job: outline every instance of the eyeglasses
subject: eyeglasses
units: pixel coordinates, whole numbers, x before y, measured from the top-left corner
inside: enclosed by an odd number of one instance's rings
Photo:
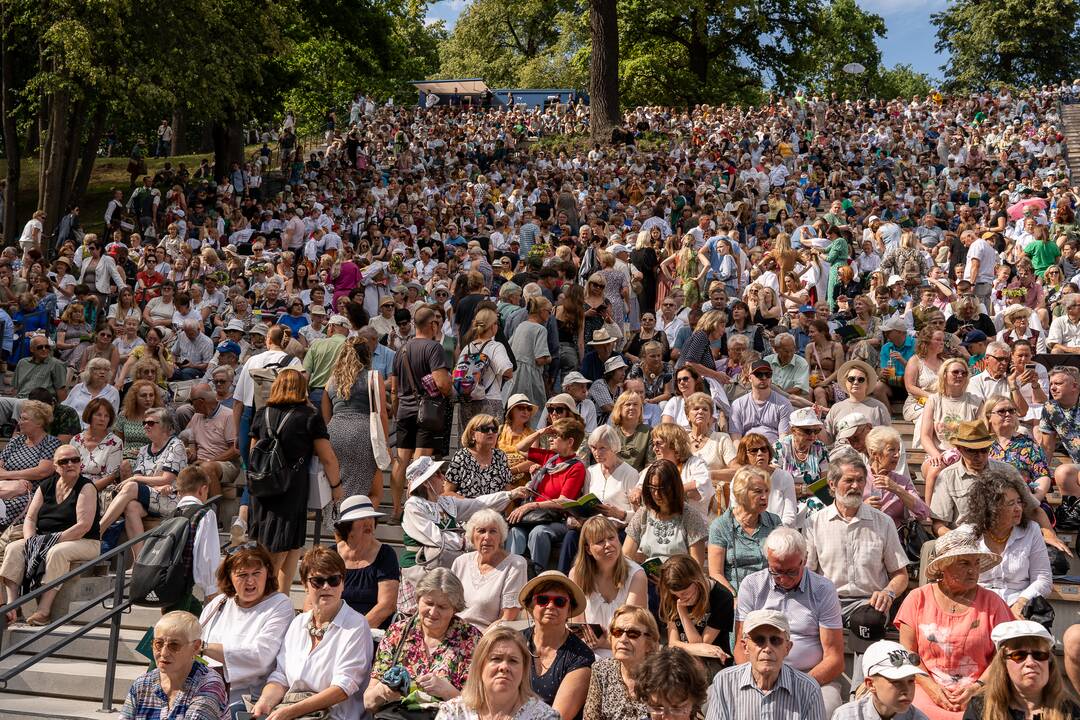
[[[771,454],[770,448],[763,446],[759,446],[757,447],[748,447],[746,450],[748,454]]]
[[[1011,359],[1007,356],[998,356],[986,354],[986,358],[991,358],[1001,363],[1006,363]]]
[[[55,464],[58,466],[65,466],[71,464],[77,464],[81,463],[81,457],[66,457],[55,460]]]
[[[308,582],[314,589],[320,589],[325,586],[334,587],[338,587],[342,581],[342,576],[338,574],[327,576],[311,576],[308,578]]]
[[[160,652],[164,649],[166,649],[171,653],[179,652],[182,648],[191,642],[182,642],[175,640],[168,640],[154,639],[152,642],[152,647],[155,652]]]
[[[647,706],[648,716],[654,720],[660,720],[665,717],[680,718],[689,717],[693,711],[693,707],[690,703],[686,705],[677,707]]]
[[[756,635],[749,635],[751,642],[760,647],[772,646],[773,647],[781,647],[788,639],[781,635],[764,635],[758,634]]]
[[[494,424],[487,424],[476,428],[476,431],[482,433],[496,433],[498,430],[498,426]]]
[[[36,344],[31,347],[31,350],[40,350],[47,349],[49,346],[46,344]]]
[[[773,578],[780,577],[793,578],[798,576],[802,571],[802,567],[801,564],[798,568],[787,570],[774,570],[770,567],[768,571]]]
[[[534,596],[533,600],[535,606],[545,607],[550,604],[559,609],[565,608],[569,603],[569,598],[559,595],[538,594]]]
[[[683,376],[676,379],[678,383],[690,382],[694,379],[693,378],[689,376]]]
[[[636,640],[648,633],[634,628],[627,628],[615,627],[610,630],[611,637],[620,638],[624,636],[628,637],[631,640]]]
[[[1015,650],[1005,654],[1006,658],[1015,663],[1021,663],[1027,660],[1029,656],[1033,658],[1038,662],[1048,662],[1051,652],[1038,650]]]
[[[846,381],[850,384],[861,384],[867,382],[867,378],[860,376],[847,376]]]
[[[969,375],[969,372],[965,369],[960,369],[958,370],[950,370],[948,374],[953,376],[960,377],[965,377]]]
[[[159,424],[158,421],[154,420],[144,420],[143,423],[142,423],[144,427],[151,427],[156,425]]]

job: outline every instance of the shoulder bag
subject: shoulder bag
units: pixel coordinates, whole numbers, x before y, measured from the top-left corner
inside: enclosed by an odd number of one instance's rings
[[[382,400],[376,391],[378,376],[377,370],[370,370],[368,374],[369,416],[369,424],[372,448],[377,467],[382,471],[391,469],[391,459],[386,438],[381,421],[381,404]]]
[[[444,429],[445,421],[445,406],[446,400],[443,396],[433,397],[422,387],[417,387],[415,377],[411,368],[408,351],[409,347],[407,342],[401,349],[402,357],[409,383],[414,394],[417,398],[418,407],[417,414],[417,425],[418,429],[434,432],[440,432]]]

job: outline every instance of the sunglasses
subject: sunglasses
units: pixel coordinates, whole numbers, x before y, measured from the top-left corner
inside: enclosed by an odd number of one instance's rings
[[[496,433],[498,430],[498,426],[494,424],[487,424],[476,428],[476,431],[482,433]]]
[[[327,576],[312,576],[308,578],[308,582],[314,589],[320,589],[325,586],[334,587],[338,587],[342,581],[342,576],[338,574]]]
[[[1005,408],[1007,409],[996,410],[992,413],[1001,417],[1006,417],[1012,415],[1018,415],[1018,411],[1014,408]]]
[[[154,426],[158,424],[158,421],[154,420],[144,420],[142,424],[143,424],[144,427],[150,427]]]
[[[1026,661],[1029,656],[1040,662],[1045,662],[1049,660],[1051,652],[1038,650],[1015,650],[1005,654],[1005,657],[1014,662],[1019,663]]]
[[[677,378],[677,382],[679,383],[688,382],[692,382],[693,378],[688,376],[685,376]]]
[[[166,648],[171,653],[178,653],[182,648],[191,643],[184,643],[174,640],[164,640],[154,639],[152,642],[152,647],[155,652],[159,652]]]
[[[81,457],[66,457],[55,460],[55,464],[58,466],[64,466],[72,464],[77,464],[81,463]]]
[[[860,376],[848,376],[846,379],[847,382],[851,384],[862,384],[867,382],[867,378]]]
[[[771,647],[777,648],[783,645],[787,640],[784,636],[776,635],[749,635],[751,642],[760,647],[773,646]]]
[[[888,666],[896,668],[900,668],[909,665],[918,666],[922,663],[919,655],[903,650],[896,650],[888,653],[885,658],[871,666],[871,670],[883,666]]]
[[[758,371],[751,374],[758,379],[771,379],[773,373],[765,371]]]
[[[568,413],[569,409],[562,406],[555,407],[549,407],[548,410],[549,414],[564,413]]]
[[[757,454],[759,453],[770,454],[771,452],[770,448],[762,446],[758,446],[760,447],[747,448],[747,454]]]
[[[542,607],[548,606],[549,604],[560,609],[567,607],[569,603],[569,598],[559,595],[539,594],[533,597],[534,605]]]
[[[225,549],[225,555],[230,556],[244,550],[248,550],[255,549],[259,544],[255,541],[250,541]]]
[[[645,632],[634,628],[627,628],[615,627],[610,630],[611,637],[620,638],[624,636],[628,637],[631,640],[636,640],[646,634]]]

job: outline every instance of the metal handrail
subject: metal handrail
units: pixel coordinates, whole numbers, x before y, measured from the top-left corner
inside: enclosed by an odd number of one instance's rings
[[[106,612],[72,632],[58,638],[52,643],[12,668],[0,672],[0,689],[6,689],[9,680],[108,621],[110,626],[106,671],[101,712],[112,712],[121,616],[133,605],[133,600],[124,598],[124,592],[129,583],[125,573],[125,559],[130,548],[146,539],[155,529],[151,529],[68,572],[62,576],[7,604],[0,608],[0,639],[7,628],[7,614],[69,581],[86,574],[104,562],[112,561],[115,578],[113,588],[37,630],[27,638],[5,649],[0,649],[0,662],[28,647],[56,629],[100,605],[106,608]],[[107,603],[111,596],[111,608]]]

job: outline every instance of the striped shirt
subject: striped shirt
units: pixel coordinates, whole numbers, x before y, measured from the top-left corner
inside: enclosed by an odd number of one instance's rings
[[[754,684],[750,662],[722,670],[716,675],[709,689],[706,710],[706,720],[826,720],[825,709],[821,689],[813,678],[785,663],[773,688],[767,692],[763,692]]]
[[[776,586],[767,568],[747,576],[740,585],[736,610],[736,622],[744,621],[749,612],[762,609],[779,610],[788,618],[793,647],[786,660],[787,664],[805,672],[816,666],[823,659],[824,651],[820,637],[820,629],[843,629],[841,610],[835,586],[830,580],[805,568],[802,578],[797,586],[788,592]]]
[[[882,720],[880,713],[876,709],[873,696],[868,694],[857,700],[852,701],[838,708],[830,720]],[[927,715],[912,705],[905,711],[892,716],[890,720],[928,720]]]

